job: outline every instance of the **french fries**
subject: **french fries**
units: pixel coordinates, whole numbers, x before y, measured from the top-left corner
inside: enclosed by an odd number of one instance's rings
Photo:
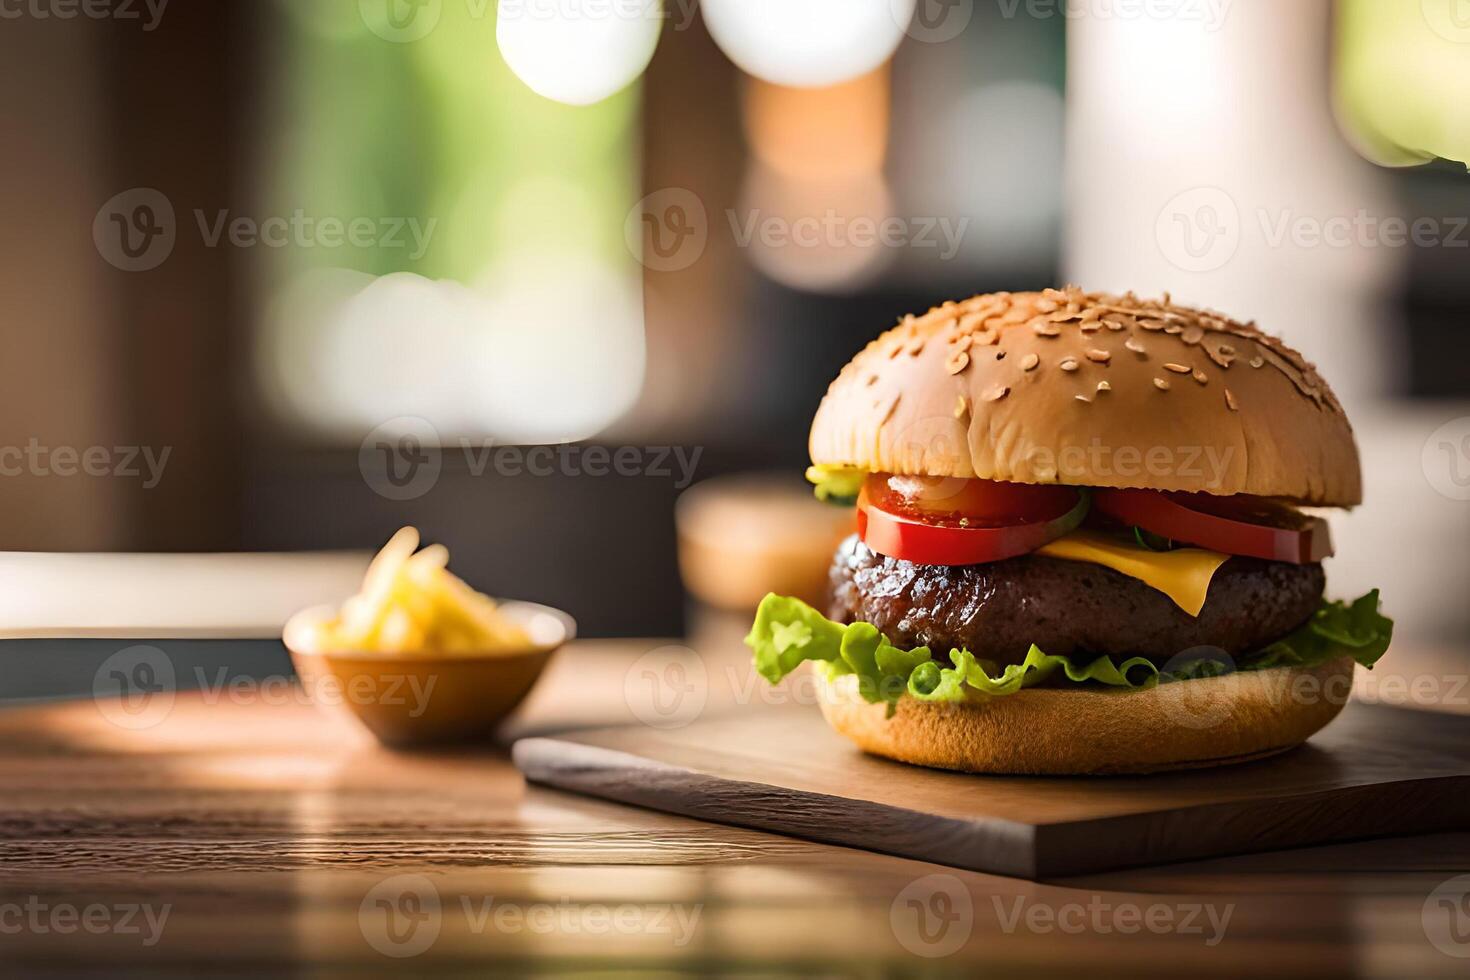
[[[414,527],[405,527],[396,532],[370,563],[360,592],[344,602],[337,616],[318,625],[314,645],[319,652],[375,652],[414,655],[477,653],[526,648],[532,644],[525,631],[505,617],[490,598],[474,590],[447,569],[449,554],[444,545],[434,544],[419,550],[420,536]]]

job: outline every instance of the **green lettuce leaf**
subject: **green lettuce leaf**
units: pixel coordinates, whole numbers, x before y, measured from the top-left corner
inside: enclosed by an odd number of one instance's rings
[[[891,709],[903,695],[926,701],[959,701],[971,690],[991,696],[1005,696],[1039,684],[1093,684],[1138,691],[1158,684],[1215,676],[1225,673],[1291,666],[1312,666],[1347,654],[1370,669],[1389,647],[1394,623],[1379,612],[1379,596],[1376,589],[1352,603],[1326,602],[1303,627],[1259,652],[1233,663],[1205,655],[1164,672],[1144,656],[1117,661],[1106,655],[1084,662],[1046,653],[1033,645],[1022,663],[1002,666],[976,659],[968,650],[950,650],[946,667],[925,647],[902,651],[869,623],[836,624],[799,599],[769,594],[761,603],[746,643],[752,649],[756,671],[772,684],[778,682],[803,662],[812,661],[831,678],[856,674],[861,695],[870,703],[885,702]]]
[[[1348,654],[1358,663],[1370,669],[1387,650],[1392,639],[1393,621],[1379,612],[1379,591],[1373,590],[1349,604],[1340,601],[1323,604],[1307,623],[1291,634],[1267,647],[1256,659],[1257,669],[1279,666],[1310,666]]]
[[[836,466],[812,465],[806,471],[806,478],[814,486],[814,494],[818,500],[844,506],[852,506],[855,502],[867,475],[866,471],[850,467]]]

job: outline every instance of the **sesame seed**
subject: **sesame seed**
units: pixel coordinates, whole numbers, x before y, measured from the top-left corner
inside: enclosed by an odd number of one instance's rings
[[[949,374],[954,375],[963,371],[970,364],[970,358],[968,352],[961,350],[958,351],[946,361],[946,369]]]
[[[1196,369],[1193,373],[1193,377],[1195,381],[1202,385],[1208,384],[1208,376],[1201,370]]]
[[[954,410],[954,417],[957,419],[962,418],[969,410],[968,402],[964,395],[959,395]]]
[[[1008,394],[1010,390],[1007,386],[1000,385],[987,390],[982,396],[985,401],[990,402],[997,401],[1003,398]]]
[[[1170,384],[1166,379],[1155,377],[1152,381],[1157,389],[1166,391],[1170,389]]]
[[[1074,357],[1066,357],[1061,360],[1059,365],[1062,370],[1070,372],[1076,371],[1079,366],[1079,362]]]
[[[1136,339],[1131,336],[1124,341],[1125,348],[1136,353],[1141,354],[1145,353],[1145,349],[1141,343]]]
[[[1191,345],[1197,345],[1203,338],[1205,330],[1197,325],[1190,325],[1184,329],[1181,335],[1181,339],[1185,343]]]
[[[1037,335],[1045,337],[1054,337],[1059,336],[1060,330],[1056,325],[1046,321],[1033,323],[1032,328]]]
[[[1084,395],[1079,394],[1074,396],[1076,400],[1085,403],[1091,403],[1091,399]]]
[[[1112,390],[1109,382],[1105,380],[1098,382],[1096,390],[1099,392],[1107,392]]]
[[[1235,355],[1232,353],[1223,349],[1213,349],[1206,347],[1204,349],[1209,359],[1221,367],[1228,369],[1235,359]]]
[[[1166,325],[1163,321],[1152,319],[1144,319],[1139,321],[1139,325],[1144,329],[1150,331],[1159,331],[1164,329]]]
[[[1250,366],[1253,368],[1259,368],[1263,366],[1265,362],[1263,357],[1257,356],[1250,360]]]
[[[1191,373],[1191,368],[1185,365],[1170,362],[1163,365],[1165,369],[1175,373],[1186,374]]]
[[[1021,363],[1023,370],[1028,371],[1034,370],[1039,365],[1040,359],[1036,353],[1028,353],[1023,359]]]
[[[1095,362],[1106,363],[1111,360],[1111,353],[1105,350],[1097,349],[1089,349],[1084,353],[1088,359]]]
[[[896,408],[901,396],[900,393],[894,393],[885,400],[881,399],[875,401],[874,408],[880,411],[879,425],[886,423],[893,413]]]
[[[1225,390],[1225,400],[1229,409],[1232,411],[1238,411],[1239,409],[1238,403],[1232,392],[1227,387]]]

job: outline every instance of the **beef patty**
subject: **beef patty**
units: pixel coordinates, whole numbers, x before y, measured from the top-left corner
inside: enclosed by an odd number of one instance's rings
[[[1033,643],[1048,654],[1142,655],[1161,662],[1193,647],[1213,646],[1234,656],[1255,651],[1302,625],[1320,605],[1326,579],[1321,564],[1298,565],[1232,556],[1215,574],[1199,617],[1191,617],[1163,593],[1136,579],[1097,564],[1033,555],[968,566],[923,565],[879,555],[853,535],[838,548],[830,574],[831,596],[829,616],[839,623],[869,622],[901,648],[927,645],[941,658],[952,648],[966,648],[978,658],[1004,664],[1022,661]]]

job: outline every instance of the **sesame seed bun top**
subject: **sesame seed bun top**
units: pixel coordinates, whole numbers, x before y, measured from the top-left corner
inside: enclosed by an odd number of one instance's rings
[[[1038,293],[995,293],[943,304],[920,317],[910,316],[869,344],[839,373],[817,411],[809,439],[812,462],[886,472],[1038,483],[1262,495],[1325,506],[1352,506],[1362,501],[1358,450],[1342,406],[1311,364],[1277,338],[1213,312],[1127,295],[1090,294],[1070,287]]]

